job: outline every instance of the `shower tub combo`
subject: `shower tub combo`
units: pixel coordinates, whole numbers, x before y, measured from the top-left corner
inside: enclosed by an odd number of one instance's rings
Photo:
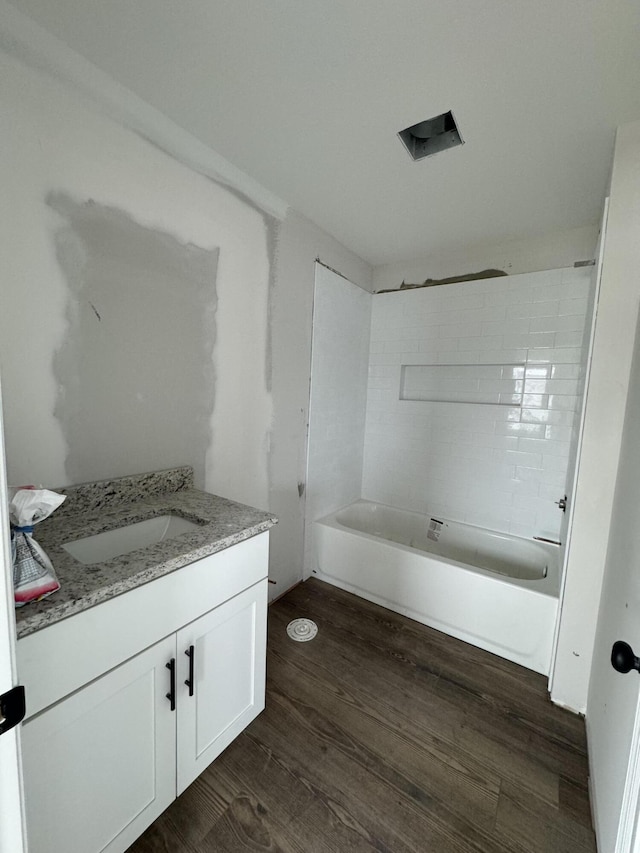
[[[423,515],[361,500],[314,523],[316,565],[314,573],[318,578],[479,647],[541,673],[548,674],[557,612],[559,583],[559,547],[555,545],[499,533],[471,525]]]

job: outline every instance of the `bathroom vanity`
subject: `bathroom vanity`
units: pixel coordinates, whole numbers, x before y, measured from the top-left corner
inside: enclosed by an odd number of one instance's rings
[[[70,490],[69,506],[35,532],[56,566],[62,588],[53,597],[18,610],[18,668],[27,696],[27,716],[21,730],[29,844],[30,853],[122,853],[264,708],[266,636],[268,530],[276,521],[269,514],[192,489],[189,468],[185,472],[178,487],[169,492],[161,471],[150,492],[137,492],[133,501],[125,500],[130,478],[108,484],[115,496],[99,507]],[[196,529],[99,563],[81,564],[65,550],[64,544],[168,513],[196,522]]]

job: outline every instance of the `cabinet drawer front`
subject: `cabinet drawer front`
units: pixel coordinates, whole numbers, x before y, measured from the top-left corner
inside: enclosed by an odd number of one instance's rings
[[[175,798],[175,714],[171,712],[166,697],[169,687],[169,674],[165,664],[175,656],[175,640],[174,636],[157,644],[23,725],[22,743],[29,853],[120,853],[143,831]]]
[[[267,582],[263,581],[178,632],[177,645],[178,660],[186,673],[178,680],[181,687],[178,721],[178,794],[182,792],[232,741],[264,708],[265,680]],[[193,648],[193,696],[184,682],[189,677],[189,657],[184,653]]]
[[[268,531],[127,592],[110,600],[20,639],[17,644],[18,675],[26,690],[27,719],[112,668],[163,638],[267,576],[268,568]]]

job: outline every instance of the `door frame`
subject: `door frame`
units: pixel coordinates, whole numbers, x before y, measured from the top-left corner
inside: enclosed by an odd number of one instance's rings
[[[561,577],[561,584],[559,593],[558,612],[554,633],[551,657],[551,664],[548,679],[548,691],[553,694],[553,689],[565,591],[573,528],[574,514],[583,440],[584,435],[589,383],[592,363],[598,308],[601,286],[604,249],[610,200],[608,196],[605,198],[596,253],[596,262],[593,303],[584,381],[584,388],[577,439],[576,457],[572,483],[569,495],[569,515],[567,523]]]
[[[8,510],[8,496],[2,413],[2,394],[0,385],[0,695],[17,685],[15,622],[12,567]],[[0,736],[0,800],[3,806],[0,824],[0,853],[26,853],[27,849],[20,743],[20,725]]]
[[[633,731],[623,795],[616,845],[614,853],[640,853],[640,833],[638,829],[640,818],[640,693],[634,716]]]

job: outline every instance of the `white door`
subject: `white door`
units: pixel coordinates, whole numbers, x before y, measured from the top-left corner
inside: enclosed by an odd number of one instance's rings
[[[624,641],[640,656],[640,335],[637,329],[615,498],[592,667],[587,710],[587,730],[589,745],[592,805],[599,851],[603,853],[630,853],[637,828],[638,795],[640,788],[640,673],[632,671],[622,675],[614,669],[610,661],[613,642]]]
[[[30,853],[123,853],[175,798],[176,740],[175,718],[166,695],[171,689],[171,677],[167,665],[175,656],[175,635],[171,635],[26,722],[23,727],[22,746]]]
[[[179,631],[177,635],[177,657],[183,674],[178,679],[178,747],[177,790],[178,796],[211,763],[264,708],[265,698],[267,584],[266,579],[246,590]]]
[[[6,478],[2,417],[2,402],[0,389],[0,695],[8,691],[17,684],[15,662],[15,626],[10,548]],[[0,802],[1,806],[0,827],[0,853],[22,853],[27,849],[24,834],[23,801],[21,778],[19,730],[14,728],[0,736]]]

